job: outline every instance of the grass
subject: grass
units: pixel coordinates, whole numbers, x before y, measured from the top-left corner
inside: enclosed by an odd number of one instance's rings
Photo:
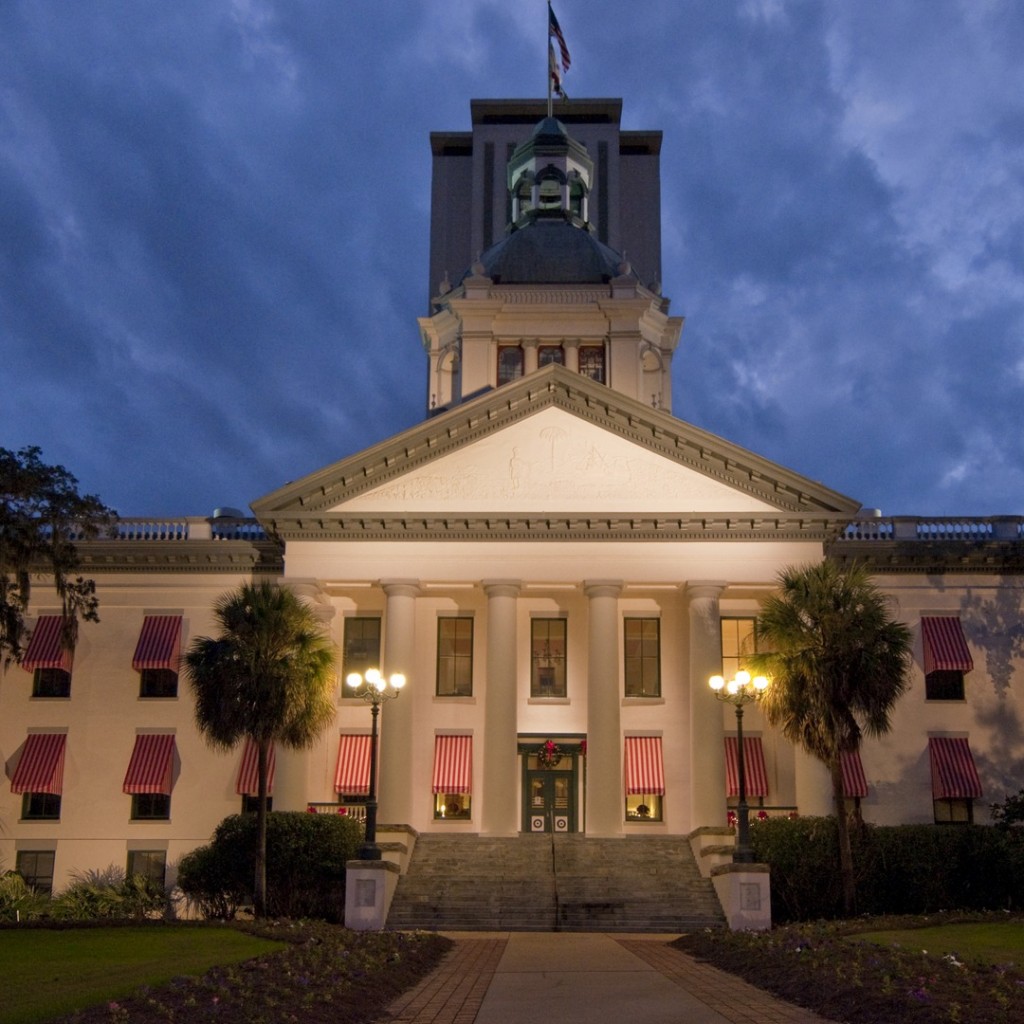
[[[937,915],[921,918],[789,925],[761,933],[702,932],[684,936],[675,943],[680,949],[825,1017],[846,1024],[892,1024],[896,1021],[918,1024],[1020,1024],[1024,1019],[1024,970],[1019,968],[1024,918],[990,914],[959,918],[954,915]],[[966,952],[971,942],[984,936],[986,956]],[[880,935],[900,935],[895,943],[873,941]]]
[[[10,929],[0,933],[0,1024],[62,1021],[68,1024],[176,1024],[299,1024],[368,1024],[380,1016],[389,1002],[435,967],[452,943],[439,935],[355,932],[328,923],[270,921],[243,925],[156,925],[133,928]],[[57,981],[65,1001],[32,1004],[33,994],[53,988]],[[168,940],[156,961],[150,954]],[[14,988],[21,976],[29,982]]]
[[[96,1003],[120,999],[143,985],[160,986],[179,976],[201,975],[215,965],[235,963],[282,947],[282,943],[246,934],[233,928],[185,927],[139,927],[130,927],[53,930],[30,928],[0,931],[0,958],[4,995],[0,1008],[1,1024],[30,1024],[49,1020]]]
[[[1024,966],[1024,927],[1019,923],[962,922],[957,924],[948,924],[915,928],[889,929],[859,933],[856,938],[888,947],[915,949],[925,949],[934,954],[951,956],[964,961],[975,960],[993,964]]]

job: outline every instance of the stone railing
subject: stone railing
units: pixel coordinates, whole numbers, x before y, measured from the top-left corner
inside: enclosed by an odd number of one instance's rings
[[[360,822],[365,822],[366,816],[366,804],[349,804],[318,802],[309,802],[306,809],[308,813],[329,814],[338,814],[350,817]]]
[[[197,517],[158,518],[120,518],[114,526],[111,533],[95,539],[122,541],[149,541],[174,542],[194,540],[238,540],[254,542],[268,540],[267,533],[255,518]],[[82,535],[72,533],[68,539],[76,542],[87,539]]]
[[[901,516],[897,517],[873,517],[851,521],[835,539],[839,543],[846,541],[969,541],[1019,541],[1024,539],[1024,516],[962,517],[934,518]]]

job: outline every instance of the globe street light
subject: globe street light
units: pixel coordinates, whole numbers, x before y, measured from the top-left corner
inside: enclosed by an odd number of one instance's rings
[[[726,681],[722,675],[711,676],[708,683],[718,699],[731,704],[735,707],[737,726],[738,801],[737,814],[737,841],[733,857],[733,862],[750,863],[755,859],[749,841],[749,812],[746,790],[745,757],[742,724],[744,706],[760,699],[770,684],[765,676],[752,677],[748,671],[740,670],[733,679]]]
[[[367,802],[364,841],[358,852],[358,860],[381,860],[382,854],[376,842],[377,796],[377,770],[378,718],[381,706],[385,701],[397,698],[406,681],[404,674],[394,673],[386,680],[376,668],[366,670],[365,675],[354,672],[346,676],[346,685],[354,691],[354,695],[360,697],[371,706],[372,720],[369,789]]]

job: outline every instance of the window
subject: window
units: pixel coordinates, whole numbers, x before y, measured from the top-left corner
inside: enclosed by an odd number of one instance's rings
[[[473,646],[473,617],[443,617],[438,619],[438,634],[436,690],[438,696],[472,696]]]
[[[182,618],[180,614],[167,615],[145,615],[131,666],[140,673],[140,698],[177,698]]]
[[[60,668],[36,668],[33,674],[33,687],[32,696],[42,698],[70,698],[71,677],[70,672]]]
[[[143,669],[140,673],[140,698],[177,698],[178,680],[178,673],[169,669]]]
[[[170,820],[170,795],[162,793],[132,793],[131,820]]]
[[[466,820],[471,819],[472,735],[435,735],[435,750],[432,783],[435,820]]]
[[[937,670],[926,675],[926,700],[933,701],[961,701],[965,700],[964,673],[959,670]]]
[[[973,798],[947,798],[945,799],[935,799],[933,803],[935,823],[940,824],[960,823],[973,824]]]
[[[952,700],[961,701],[965,700],[964,675],[973,669],[973,662],[959,616],[922,616],[921,626],[926,686],[926,700]]]
[[[524,370],[524,357],[522,349],[517,346],[501,346],[498,350],[497,382],[499,386],[506,384],[523,376]]]
[[[605,354],[603,346],[588,345],[579,347],[579,372],[583,375],[600,383],[605,383]]]
[[[565,365],[565,360],[564,351],[561,346],[539,346],[538,351],[538,366],[542,367],[552,363],[560,365]]]
[[[531,696],[564,698],[567,694],[566,683],[566,620],[562,618],[536,618],[531,621]]]
[[[166,860],[166,852],[162,850],[130,850],[128,853],[126,873],[129,877],[139,875],[163,888],[165,884]]]
[[[21,850],[16,854],[16,869],[26,883],[38,893],[44,895],[52,894],[53,884],[55,855],[54,851],[37,851]]]
[[[627,822],[662,821],[662,803],[665,790],[665,782],[661,736],[626,736],[624,740],[624,771],[626,802],[625,815]]]
[[[631,822],[642,821],[659,821],[663,820],[662,803],[662,794],[631,794],[626,796],[626,819]]]
[[[364,675],[369,668],[380,668],[381,622],[380,617],[349,617],[344,620],[344,644],[342,680],[355,671]],[[343,698],[357,699],[355,691],[343,685],[342,694]]]
[[[27,792],[23,794],[22,811],[21,818],[29,820],[60,820],[61,795],[57,793],[33,792]]]
[[[722,618],[721,623],[722,651],[722,675],[728,680],[734,678],[737,672],[744,667],[744,657],[756,651],[756,639],[754,631],[754,618]]]
[[[624,656],[625,696],[630,697],[659,697],[661,692],[660,683],[660,620],[656,618],[625,618],[624,623]]]

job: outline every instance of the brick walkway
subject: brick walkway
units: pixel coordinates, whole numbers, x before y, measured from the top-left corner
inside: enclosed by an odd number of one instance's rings
[[[610,937],[730,1024],[828,1024],[825,1019],[811,1012],[784,1002],[732,975],[702,963],[671,947],[661,938]],[[508,943],[508,937],[466,938],[461,934],[438,968],[418,985],[392,1003],[384,1020],[398,1024],[474,1024]]]

